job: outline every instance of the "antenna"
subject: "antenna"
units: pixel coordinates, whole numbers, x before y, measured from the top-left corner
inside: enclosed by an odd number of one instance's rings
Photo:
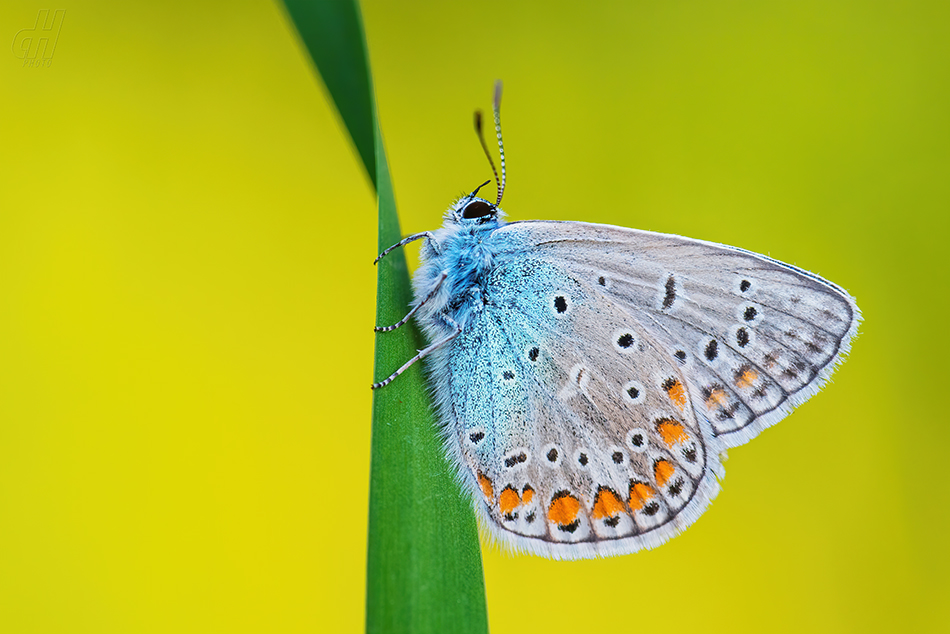
[[[480,110],[475,110],[475,127],[479,140],[493,171],[496,185],[500,187],[499,176],[485,141],[482,126],[482,114]],[[492,181],[487,181],[486,184]],[[484,184],[478,188],[480,189]]]
[[[477,194],[480,189],[491,182],[492,181],[488,180],[483,183],[476,188],[469,196],[470,198],[474,198]]]
[[[506,165],[500,118],[500,108],[502,89],[502,84],[501,80],[497,80],[495,86],[493,105],[494,120],[499,149],[501,170],[501,182],[497,197],[496,206],[500,204],[504,192],[506,181]]]
[[[493,111],[496,135],[498,143],[499,149],[501,169],[501,179],[491,157],[484,137],[482,125],[482,115],[480,110],[476,110],[475,115],[475,128],[479,138],[481,145],[492,168],[498,191],[495,206],[499,205],[502,199],[506,182],[506,163],[501,129],[500,116],[500,105],[502,89],[502,83],[499,79],[495,85],[493,104]]]

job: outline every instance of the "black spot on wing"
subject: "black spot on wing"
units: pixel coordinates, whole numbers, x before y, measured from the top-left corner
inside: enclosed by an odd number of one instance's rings
[[[580,520],[576,520],[571,523],[566,525],[557,524],[557,527],[559,530],[570,533],[574,533],[578,528],[580,524]]]
[[[749,344],[750,339],[748,331],[744,327],[738,329],[736,333],[736,339],[738,347],[744,347]]]
[[[527,456],[524,452],[511,456],[505,459],[505,466],[509,468],[513,467],[518,464],[523,463],[527,461]]]
[[[665,286],[665,296],[662,305],[662,309],[669,309],[673,304],[676,298],[676,286],[674,277],[670,275],[667,280]]]

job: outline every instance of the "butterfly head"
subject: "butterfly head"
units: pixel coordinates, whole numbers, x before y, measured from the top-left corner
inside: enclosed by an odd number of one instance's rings
[[[480,225],[488,223],[496,223],[505,215],[498,205],[476,196],[477,192],[484,184],[471,193],[460,198],[451,206],[446,214],[445,220],[461,225]]]
[[[484,199],[465,197],[454,204],[450,210],[454,220],[460,224],[472,224],[479,225],[498,221],[504,215],[500,208]]]

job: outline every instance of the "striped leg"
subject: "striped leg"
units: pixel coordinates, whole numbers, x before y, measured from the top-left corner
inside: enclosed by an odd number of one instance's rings
[[[422,350],[416,355],[383,381],[373,384],[370,388],[375,389],[384,387],[390,383],[413,364],[426,356],[443,345],[449,342],[461,333],[462,329],[455,321],[446,316],[441,316],[445,321],[454,328],[454,331]]]
[[[434,239],[434,234],[429,231],[423,232],[411,235],[405,238],[399,242],[384,250],[374,261],[374,265],[386,255],[393,250],[399,247],[404,246],[409,243],[422,238],[427,238],[432,241],[433,246],[437,244]],[[438,253],[438,249],[436,246],[436,250]]]
[[[430,293],[411,309],[407,315],[399,321],[390,326],[382,327],[374,327],[374,332],[388,332],[396,329],[403,325],[427,302],[437,293],[448,274],[447,270],[441,273],[436,283]]]

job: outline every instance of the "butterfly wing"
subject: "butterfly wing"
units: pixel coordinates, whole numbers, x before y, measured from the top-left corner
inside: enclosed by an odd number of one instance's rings
[[[447,397],[441,404],[447,440],[465,483],[473,490],[480,519],[496,539],[514,548],[556,558],[581,558],[626,553],[660,544],[688,527],[705,509],[718,491],[717,477],[723,476],[720,454],[727,448],[743,443],[815,392],[844,352],[857,324],[857,308],[845,291],[806,272],[748,252],[684,238],[583,223],[524,222],[507,225],[496,232],[499,262],[488,286],[485,306],[430,365],[438,393]]]
[[[593,557],[624,553],[658,545],[684,529],[700,515],[718,491],[717,475],[722,475],[719,450],[707,444],[713,430],[696,416],[687,394],[683,370],[620,304],[571,275],[563,266],[526,256],[496,270],[489,283],[486,307],[472,317],[441,359],[430,365],[437,393],[450,395],[442,404],[448,445],[453,448],[463,479],[474,492],[481,521],[499,541],[516,548],[556,558]]]
[[[848,351],[861,315],[852,297],[840,287],[812,273],[742,249],[677,236],[588,223],[532,221],[507,224],[496,233],[509,253],[527,249],[536,259],[560,263],[574,277],[601,292],[633,315],[683,368],[691,402],[699,414],[711,422],[716,441],[723,449],[741,445],[779,420],[818,391]]]

